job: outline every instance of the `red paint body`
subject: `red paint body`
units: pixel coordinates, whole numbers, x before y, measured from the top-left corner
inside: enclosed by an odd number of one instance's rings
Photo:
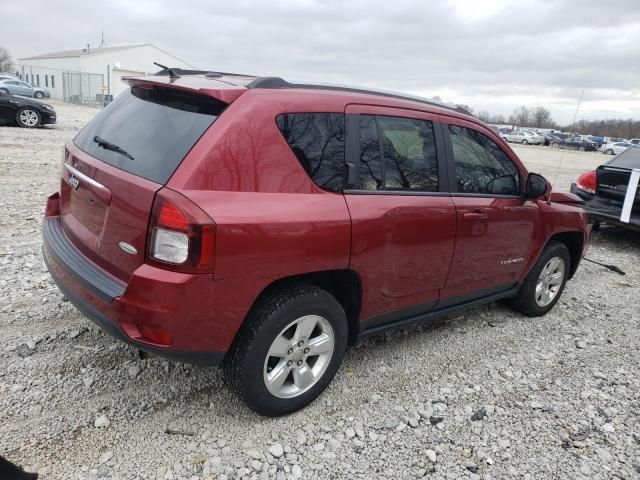
[[[101,189],[83,182],[72,197],[68,171],[63,169],[60,197],[51,196],[44,222],[58,217],[68,238],[90,262],[123,285],[124,293],[109,304],[99,299],[58,265],[45,244],[45,257],[54,278],[70,292],[114,322],[129,339],[142,345],[154,343],[140,336],[136,325],[145,324],[171,333],[171,346],[157,346],[172,351],[226,352],[254,302],[269,285],[286,278],[315,272],[352,270],[361,281],[360,322],[421,304],[436,308],[452,303],[454,298],[495,287],[515,285],[524,278],[550,237],[563,232],[578,232],[582,241],[579,259],[589,241],[586,214],[571,196],[558,201],[467,197],[444,193],[433,195],[363,195],[326,192],[315,185],[295,157],[274,122],[277,114],[297,112],[346,112],[399,115],[470,127],[481,131],[501,146],[526,179],[527,171],[510,148],[494,132],[475,119],[446,109],[407,100],[344,91],[244,89],[201,77],[186,77],[173,82],[165,77],[153,77],[144,82],[172,84],[176,88],[200,92],[231,103],[187,155],[165,186],[189,198],[215,222],[215,262],[213,274],[184,274],[144,263],[150,211],[159,185],[110,166],[87,155],[69,142],[65,160],[73,167],[106,187]],[[117,244],[123,240],[138,250],[135,255],[124,254]],[[501,264],[502,258],[521,260]]]

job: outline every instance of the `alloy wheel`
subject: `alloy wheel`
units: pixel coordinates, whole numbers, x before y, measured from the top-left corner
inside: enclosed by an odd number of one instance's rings
[[[313,387],[322,377],[330,363],[335,349],[335,338],[332,326],[325,318],[317,315],[306,315],[295,320],[285,327],[276,337],[269,348],[264,365],[263,376],[266,387],[271,394],[279,398],[291,398],[299,396]]]
[[[38,114],[34,111],[29,109],[25,109],[21,111],[19,117],[22,124],[28,127],[34,127],[38,124],[39,118]]]
[[[543,308],[549,305],[557,296],[562,286],[565,273],[565,261],[560,257],[552,257],[544,266],[540,274],[536,285],[535,294],[535,299],[538,306]]]

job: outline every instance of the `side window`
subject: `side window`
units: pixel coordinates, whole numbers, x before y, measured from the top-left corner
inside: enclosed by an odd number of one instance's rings
[[[520,195],[520,178],[518,169],[498,145],[485,135],[477,131],[449,124],[449,130],[455,164],[457,192],[477,194]]]
[[[368,190],[413,191],[438,192],[438,177],[435,141],[432,122],[401,117],[360,115],[360,173],[361,189]]]
[[[321,188],[333,191],[338,191],[342,190],[345,156],[345,131],[344,114],[336,113],[293,113],[278,115],[276,119],[277,126],[300,163],[315,183]]]

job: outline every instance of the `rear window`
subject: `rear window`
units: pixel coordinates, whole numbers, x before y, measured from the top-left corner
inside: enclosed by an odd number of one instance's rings
[[[615,167],[630,169],[640,169],[640,147],[633,146],[629,148],[621,153],[615,157],[609,162],[606,164]]]
[[[84,152],[108,164],[133,174],[161,184],[165,184],[189,151],[220,114],[227,105],[212,98],[173,89],[161,88],[143,88],[135,86],[118,96],[110,105],[95,116],[75,137],[74,142]]]
[[[278,127],[298,160],[315,184],[324,189],[332,191],[338,191],[342,189],[345,157],[345,127],[344,114],[338,113],[293,113],[277,115],[276,122]]]

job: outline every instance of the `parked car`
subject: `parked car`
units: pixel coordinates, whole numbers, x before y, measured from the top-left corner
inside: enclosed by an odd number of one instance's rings
[[[630,143],[621,142],[612,143],[606,144],[600,147],[600,150],[604,153],[610,155],[616,155],[624,151],[628,148],[635,146]]]
[[[640,139],[636,138],[632,139],[630,139],[629,142],[630,143],[634,145],[640,145]]]
[[[539,133],[534,131],[528,131],[533,137],[535,144],[541,145],[544,144],[544,134]],[[531,143],[533,142],[528,142]]]
[[[607,143],[604,137],[600,136],[596,136],[590,135],[585,137],[587,138],[586,139],[593,142],[597,144],[598,149],[603,145]]]
[[[11,95],[0,90],[0,124],[16,124],[21,127],[32,128],[47,124],[55,124],[57,117],[54,108],[50,105],[38,101]]]
[[[604,164],[592,171],[586,172],[579,177],[575,183],[571,185],[571,192],[577,195],[584,200],[586,209],[591,220],[596,223],[608,223],[636,230],[640,229],[640,188],[637,188],[634,200],[631,204],[628,222],[623,219],[623,207],[628,187],[631,180],[631,173],[633,169],[640,169],[640,146],[627,149]]]
[[[591,141],[581,136],[577,136],[575,137],[567,138],[560,143],[559,146],[561,148],[573,149],[581,151],[596,151],[598,147],[597,143]]]
[[[6,79],[4,80],[0,80],[0,92],[10,93],[9,94],[36,98],[41,99],[50,97],[50,93],[46,90],[32,85],[26,82],[16,79]]]
[[[524,315],[544,316],[558,300],[568,279],[572,277],[589,242],[588,218],[577,196],[554,191],[542,176],[528,172],[516,155],[488,126],[473,117],[422,99],[353,88],[289,83],[281,79],[168,69],[156,75],[129,79],[130,87],[99,113],[66,145],[60,189],[48,198],[43,226],[44,260],[64,296],[103,329],[137,348],[183,361],[224,365],[228,381],[251,408],[264,415],[283,415],[304,407],[323,391],[337,372],[348,345],[366,337],[417,322],[429,321],[463,307],[507,298]]]
[[[542,137],[533,134],[527,131],[517,130],[507,134],[501,136],[508,142],[520,143],[524,145],[529,144],[539,144],[543,143]]]
[[[544,146],[548,146],[557,147],[558,144],[563,140],[554,134],[545,134],[544,136],[544,140],[543,144]]]

